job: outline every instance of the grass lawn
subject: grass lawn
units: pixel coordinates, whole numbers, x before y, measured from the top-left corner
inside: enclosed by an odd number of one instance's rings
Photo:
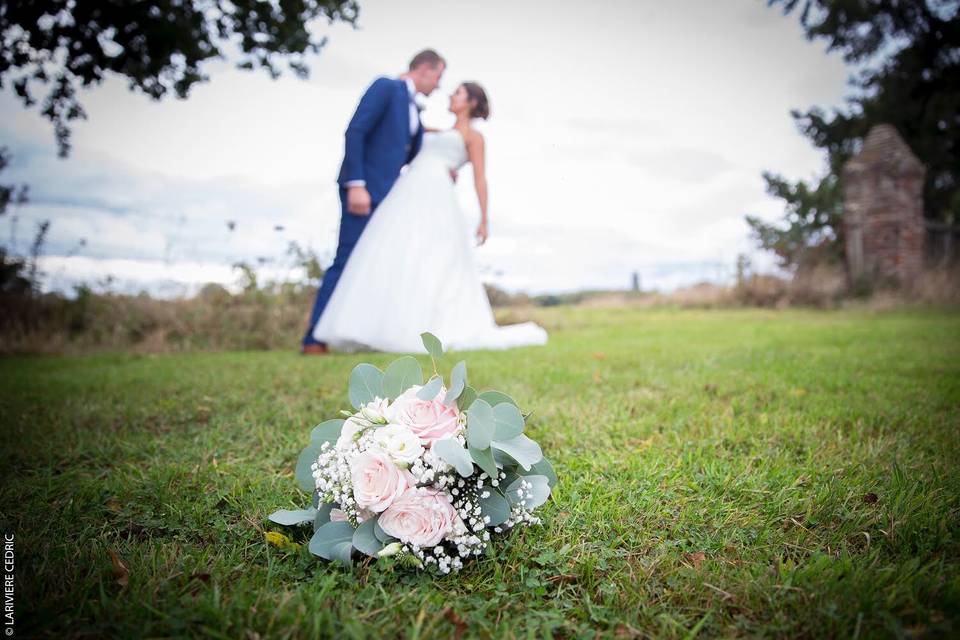
[[[540,317],[553,328],[547,348],[466,354],[473,386],[510,391],[531,416],[527,432],[542,444],[561,477],[553,498],[542,510],[543,526],[514,531],[495,545],[495,553],[446,578],[385,571],[362,562],[352,573],[313,558],[305,550],[279,550],[263,540],[272,509],[306,504],[291,475],[311,426],[347,407],[346,384],[351,367],[362,360],[385,366],[391,355],[303,358],[287,351],[144,356],[128,355],[0,360],[3,482],[0,491],[0,525],[16,535],[16,635],[71,637],[200,635],[221,638],[348,637],[668,637],[749,636],[812,637],[943,636],[960,634],[960,315],[937,312],[657,311],[554,308]],[[447,355],[442,366],[447,372],[460,355]]]

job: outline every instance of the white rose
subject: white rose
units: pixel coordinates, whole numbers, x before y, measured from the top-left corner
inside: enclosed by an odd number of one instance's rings
[[[360,412],[365,419],[374,424],[383,424],[387,421],[385,416],[389,407],[389,400],[377,397],[372,401],[363,406]]]
[[[424,450],[418,436],[405,426],[392,424],[375,429],[372,436],[375,444],[392,458],[395,462],[407,465],[411,464],[421,456]]]
[[[370,425],[354,417],[345,420],[344,424],[342,425],[340,437],[338,439],[335,446],[337,450],[346,450],[353,446],[359,434]]]
[[[401,543],[397,542],[393,542],[385,546],[382,550],[377,553],[377,557],[389,557],[395,555],[400,551],[402,547]]]

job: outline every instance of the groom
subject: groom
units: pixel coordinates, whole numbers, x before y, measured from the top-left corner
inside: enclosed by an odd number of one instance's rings
[[[345,133],[345,152],[338,180],[342,210],[337,252],[334,261],[324,274],[302,343],[302,354],[322,354],[327,352],[326,345],[313,339],[313,331],[331,296],[353,249],[371,216],[396,181],[403,166],[410,162],[419,150],[423,134],[423,129],[414,97],[418,92],[428,96],[438,85],[446,64],[444,59],[434,50],[426,49],[415,55],[409,65],[409,71],[396,79],[381,77],[375,80],[363,96]]]

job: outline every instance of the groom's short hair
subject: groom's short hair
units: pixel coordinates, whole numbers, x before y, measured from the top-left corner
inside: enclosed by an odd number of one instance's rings
[[[446,66],[446,62],[443,57],[438,54],[434,49],[425,49],[416,54],[411,60],[409,66],[409,70],[412,71],[423,65],[427,65],[433,68],[435,68],[440,65]]]

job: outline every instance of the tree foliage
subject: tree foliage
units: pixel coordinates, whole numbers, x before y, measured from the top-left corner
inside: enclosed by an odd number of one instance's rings
[[[38,90],[45,91],[40,107],[44,116],[52,122],[61,157],[70,151],[70,122],[87,117],[78,97],[78,89],[98,84],[111,72],[126,77],[131,88],[158,100],[171,93],[185,99],[193,85],[209,79],[203,70],[205,63],[222,58],[232,58],[240,69],[262,68],[276,78],[284,65],[301,78],[308,74],[307,56],[320,50],[326,40],[313,35],[309,27],[316,19],[354,23],[359,9],[354,0],[44,0],[1,0],[0,5],[0,89],[9,85],[27,108],[38,104]]]
[[[856,71],[850,83],[854,91],[846,106],[828,111],[816,106],[805,112],[791,112],[801,132],[828,155],[826,174],[812,185],[802,181],[793,183],[771,172],[764,175],[770,193],[783,199],[786,204],[785,226],[771,225],[749,216],[747,220],[761,248],[776,251],[785,267],[799,264],[810,247],[828,244],[833,254],[840,251],[842,199],[842,166],[858,149],[863,138],[874,124],[892,123],[927,169],[924,197],[927,218],[944,219],[960,214],[960,0],[768,0],[768,5],[781,7],[785,14],[796,13],[809,40],[827,40],[829,51],[837,51]]]

